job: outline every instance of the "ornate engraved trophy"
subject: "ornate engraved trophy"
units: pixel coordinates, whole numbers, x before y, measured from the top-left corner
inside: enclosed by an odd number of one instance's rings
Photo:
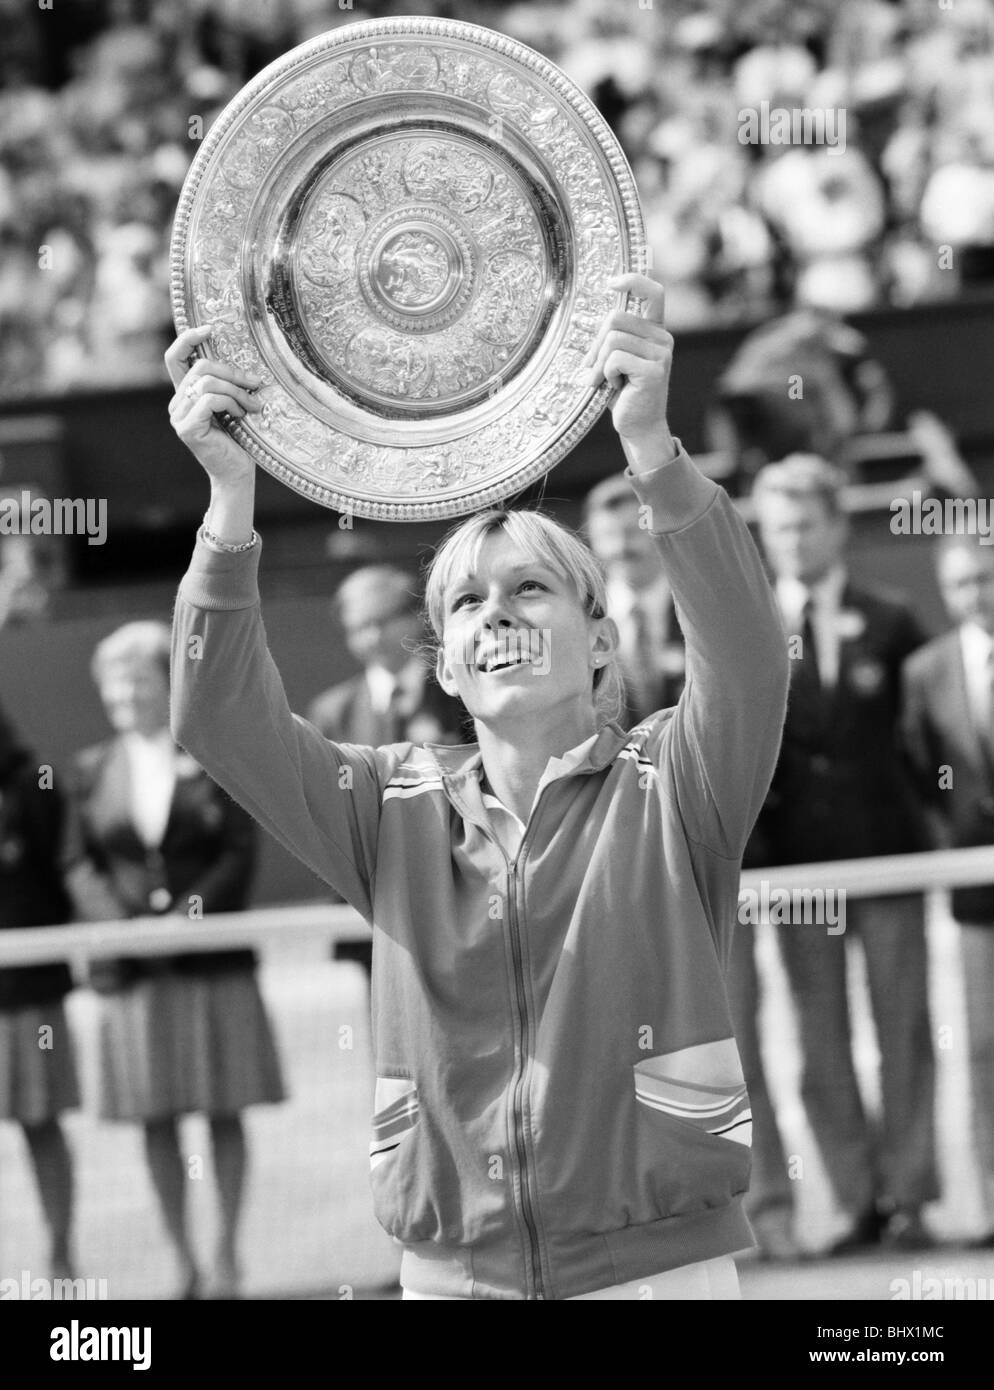
[[[644,267],[644,230],[635,184],[619,145],[592,104],[560,71],[532,50],[491,30],[447,20],[406,18],[353,24],[304,43],[261,72],[225,109],[205,139],[184,184],[172,236],[172,296],[177,327],[216,325],[203,352],[263,377],[261,414],[223,424],[259,463],[287,485],[324,505],[371,518],[401,521],[455,516],[498,501],[544,474],[576,444],[610,400],[611,388],[586,386],[580,365],[604,314],[626,299],[605,286],[611,275]]]

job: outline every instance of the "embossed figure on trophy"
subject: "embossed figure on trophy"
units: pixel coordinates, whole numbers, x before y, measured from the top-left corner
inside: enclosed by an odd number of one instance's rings
[[[444,249],[435,239],[425,234],[406,232],[395,237],[382,252],[379,263],[379,281],[384,294],[400,307],[420,308],[436,301],[446,287],[450,272],[449,261]]]
[[[223,325],[239,331],[245,327],[243,315],[243,302],[236,286],[230,283],[225,283],[212,294],[209,287],[204,300],[204,308],[208,319],[217,325]]]
[[[405,46],[389,46],[385,48],[374,46],[357,54],[352,64],[350,75],[353,86],[365,94],[373,94],[392,89],[432,85],[438,75],[438,60],[431,51],[422,47],[412,49]]]
[[[472,213],[487,203],[490,198],[494,183],[494,178],[492,173],[481,160],[471,159],[460,167],[456,167],[451,174],[447,190],[453,206],[463,214]]]
[[[498,196],[494,200],[500,207],[500,211],[494,221],[490,222],[487,229],[488,239],[492,244],[514,249],[526,249],[533,244],[534,236],[532,220],[527,217],[520,204],[515,202],[506,203]]]
[[[432,371],[430,358],[418,342],[386,330],[371,328],[356,335],[349,343],[346,350],[346,358],[349,370],[358,379],[379,393],[396,398],[419,398],[423,396]]]
[[[403,164],[403,180],[408,190],[417,197],[439,203],[448,210],[468,214],[477,210],[489,199],[494,183],[493,173],[482,158],[444,147],[433,141],[419,141],[414,143]]]
[[[486,342],[506,344],[518,343],[534,315],[542,284],[541,270],[531,259],[517,252],[499,252],[488,263],[484,293],[478,301],[472,316],[475,330]]]
[[[385,186],[388,172],[391,168],[392,162],[389,155],[383,150],[375,150],[363,155],[359,162],[362,177],[361,184],[365,189],[378,197],[381,202],[385,200],[386,194]]]
[[[619,240],[616,228],[601,206],[592,206],[581,210],[577,220],[581,258],[588,258],[599,274],[607,275],[621,270],[618,261]]]
[[[316,201],[305,222],[306,234],[300,258],[301,268],[309,280],[323,286],[339,285],[353,276],[355,265],[357,244],[366,224],[366,217],[358,203],[354,199],[337,192],[331,192]]]
[[[558,113],[555,103],[530,84],[524,82],[511,73],[501,71],[488,84],[487,93],[492,107],[499,114],[526,125],[541,125],[554,120]]]
[[[325,232],[324,249],[332,268],[337,275],[344,274],[347,268],[348,248],[346,244],[349,230],[345,220],[337,209],[328,209]]]

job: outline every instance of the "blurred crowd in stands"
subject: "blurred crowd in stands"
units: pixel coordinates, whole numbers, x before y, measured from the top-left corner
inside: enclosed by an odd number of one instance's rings
[[[669,323],[675,328],[759,318],[803,304],[843,313],[947,297],[994,276],[994,20],[988,0],[897,0],[641,0],[467,5],[461,0],[343,4],[336,0],[87,0],[51,10],[0,0],[4,39],[0,63],[0,396],[157,380],[170,330],[168,252],[172,213],[201,132],[190,117],[202,117],[204,131],[246,80],[293,45],[339,24],[389,14],[432,13],[494,26],[546,53],[592,94],[630,156],[643,197],[655,267],[667,282]],[[836,145],[743,143],[743,112],[771,109],[845,112],[845,138]]]

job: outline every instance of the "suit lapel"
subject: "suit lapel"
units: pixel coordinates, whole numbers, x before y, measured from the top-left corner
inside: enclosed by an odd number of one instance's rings
[[[852,659],[869,625],[869,618],[860,600],[859,594],[853,590],[851,584],[847,581],[840,596],[836,615],[837,669],[835,686],[825,694],[834,717],[840,711],[851,689],[850,678]],[[846,635],[844,629],[839,631],[838,619],[843,612],[857,612],[864,623],[863,630],[857,635]]]
[[[942,649],[943,705],[953,734],[960,730],[970,759],[980,776],[994,788],[994,758],[976,726],[969,700],[966,671],[959,631],[956,629],[946,637],[947,646]]]
[[[789,715],[795,728],[802,726],[812,730],[822,730],[827,720],[830,708],[830,695],[813,674],[810,662],[806,666],[803,653],[791,661]],[[800,624],[787,616],[781,607],[781,620],[787,639],[801,637]]]
[[[384,720],[373,707],[369,684],[364,675],[357,677],[350,718],[346,724],[354,731],[350,741],[363,745],[380,746],[383,742]]]
[[[168,816],[160,847],[164,853],[167,845],[188,812],[195,789],[200,785],[201,779],[207,778],[207,774],[201,769],[195,775],[188,777],[181,777],[177,766]]]
[[[113,831],[130,833],[137,844],[138,838],[131,816],[130,768],[125,745],[121,738],[114,738],[106,746],[106,754],[99,768],[89,800],[87,812],[95,831],[103,838]]]

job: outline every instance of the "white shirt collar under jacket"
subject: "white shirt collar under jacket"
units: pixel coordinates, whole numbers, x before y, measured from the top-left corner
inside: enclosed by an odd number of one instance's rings
[[[519,849],[527,827],[515,813],[505,806],[493,792],[484,788],[484,772],[481,764],[477,771],[483,804],[487,812],[492,829],[508,856],[513,859]],[[561,757],[550,757],[535,795],[536,801],[544,785],[553,778],[565,773],[582,762],[599,737],[599,732],[568,751]]]
[[[419,703],[424,682],[424,668],[418,660],[412,660],[405,665],[397,676],[380,666],[371,666],[366,669],[365,675],[370,691],[373,707],[379,713],[388,713],[395,688],[399,688],[405,707],[412,708]]]
[[[834,687],[838,680],[840,635],[838,620],[841,609],[842,596],[847,582],[847,571],[840,565],[830,570],[823,578],[810,587],[793,577],[784,577],[777,580],[776,593],[788,634],[800,634],[803,623],[804,608],[810,597],[813,603],[811,619],[817,650],[819,676],[823,686]]]
[[[994,664],[994,639],[978,625],[968,622],[960,627],[960,639],[969,708],[975,727],[984,732],[987,738],[994,741]]]
[[[165,729],[150,737],[131,732],[123,737],[129,764],[130,794],[129,798],[131,819],[140,839],[150,849],[160,845],[165,835],[175,787],[177,750],[169,731]]]

